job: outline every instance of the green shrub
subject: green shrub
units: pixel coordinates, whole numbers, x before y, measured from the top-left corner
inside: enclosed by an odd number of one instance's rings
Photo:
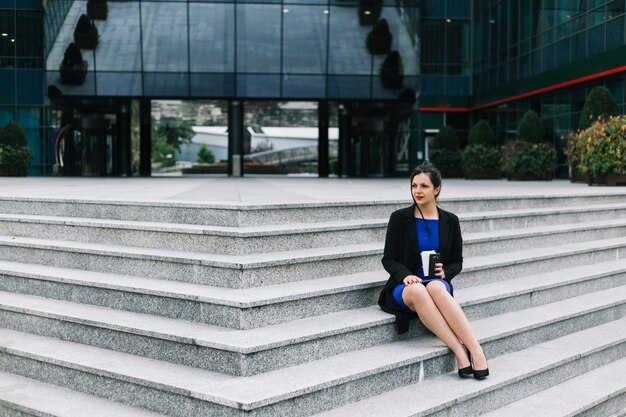
[[[597,178],[610,173],[621,174],[626,174],[626,116],[613,116],[606,119],[602,119],[594,123],[587,129],[580,132],[577,136],[577,153],[580,158],[578,168],[581,173],[589,173],[592,177]]]
[[[537,113],[532,110],[528,110],[522,118],[517,128],[517,139],[520,140],[532,143],[539,143],[544,142],[544,130]]]
[[[431,149],[429,152],[429,158],[430,162],[437,167],[445,178],[457,178],[462,176],[461,163],[461,151],[458,149]]]
[[[501,153],[499,149],[494,147],[479,143],[479,144],[468,145],[463,152],[462,157],[462,169],[467,178],[473,179],[488,178],[496,179],[501,177]]]
[[[17,123],[12,121],[8,123],[0,133],[0,164],[8,175],[19,176],[26,176],[33,156],[31,149],[26,146],[27,142],[26,137],[23,131]]]
[[[547,143],[532,143],[522,140],[510,142],[504,147],[503,158],[503,170],[508,174],[513,176],[517,175],[524,176],[533,176],[539,179],[549,177],[551,180],[557,161],[557,153],[553,146]]]
[[[456,131],[453,127],[447,125],[442,127],[434,138],[432,144],[432,149],[460,150],[460,141]],[[440,167],[436,163],[435,166]]]
[[[619,113],[617,105],[612,95],[609,90],[602,86],[598,86],[593,88],[587,97],[581,113],[578,125],[578,130],[584,130],[591,126],[594,121],[601,117],[606,117],[618,115]]]
[[[488,146],[496,146],[496,136],[492,128],[489,123],[485,120],[481,119],[473,126],[469,133],[468,141],[468,145],[475,145],[480,144]]]
[[[207,164],[211,164],[215,162],[215,158],[213,153],[211,149],[205,144],[202,144],[199,149],[197,153],[197,162]]]

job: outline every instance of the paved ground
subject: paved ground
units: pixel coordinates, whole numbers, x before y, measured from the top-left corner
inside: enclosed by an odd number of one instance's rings
[[[75,199],[139,201],[175,201],[221,203],[244,203],[248,204],[387,200],[410,199],[408,179],[340,179],[336,178],[252,176],[241,178],[230,178],[223,176],[195,176],[191,177],[109,178],[28,177],[24,178],[0,177],[0,197],[66,198]],[[591,199],[595,194],[614,193],[626,196],[626,187],[589,186],[585,184],[572,184],[568,181],[558,180],[547,182],[511,182],[504,180],[492,180],[474,181],[458,179],[444,180],[441,199],[462,197],[504,195],[589,195]]]

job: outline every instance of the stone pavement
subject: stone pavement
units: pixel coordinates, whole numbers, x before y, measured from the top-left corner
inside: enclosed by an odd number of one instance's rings
[[[320,178],[309,176],[250,176],[242,178],[230,178],[223,176],[180,176],[176,177],[124,178],[38,177],[12,178],[0,176],[0,197],[56,198],[86,200],[153,201],[241,204],[261,204],[352,201],[405,200],[410,201],[409,180],[405,178],[382,178],[372,179],[350,178]],[[546,182],[514,182],[503,180],[481,180],[447,179],[443,184],[441,199],[493,196],[516,196],[531,195],[550,196],[561,195],[592,196],[606,193],[626,195],[626,187],[589,186],[585,184],[573,184],[566,180],[557,180]]]

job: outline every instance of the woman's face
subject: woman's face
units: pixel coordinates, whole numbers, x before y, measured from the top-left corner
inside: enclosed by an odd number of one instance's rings
[[[439,193],[440,187],[435,188],[432,183],[431,179],[426,173],[422,173],[413,177],[411,185],[411,190],[412,196],[415,202],[420,206],[426,206],[435,202],[435,196]]]

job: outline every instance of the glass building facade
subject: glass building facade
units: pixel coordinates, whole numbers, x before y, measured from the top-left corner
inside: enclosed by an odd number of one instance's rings
[[[412,165],[428,156],[428,139],[446,123],[456,128],[465,142],[470,126],[483,117],[492,124],[501,144],[515,137],[517,124],[526,110],[536,110],[545,126],[546,135],[559,150],[558,177],[567,176],[563,149],[568,132],[575,129],[585,97],[593,86],[606,85],[624,112],[626,63],[625,0],[231,0],[164,0],[108,1],[107,20],[94,20],[99,36],[96,48],[80,48],[83,63],[78,81],[66,78],[62,65],[81,14],[86,12],[87,1],[52,0],[42,1],[0,0],[0,124],[16,119],[25,130],[36,157],[30,174],[49,175],[63,153],[66,167],[61,173],[73,175],[150,175],[150,108],[152,100],[218,100],[227,114],[229,137],[229,165],[233,164],[232,156],[241,154],[245,108],[256,108],[256,103],[297,101],[317,103],[320,131],[320,167],[328,163],[326,128],[331,117],[339,131],[340,175],[404,175]],[[394,64],[387,53],[370,53],[367,42],[376,21],[384,18],[392,36],[391,49],[399,53]]]

